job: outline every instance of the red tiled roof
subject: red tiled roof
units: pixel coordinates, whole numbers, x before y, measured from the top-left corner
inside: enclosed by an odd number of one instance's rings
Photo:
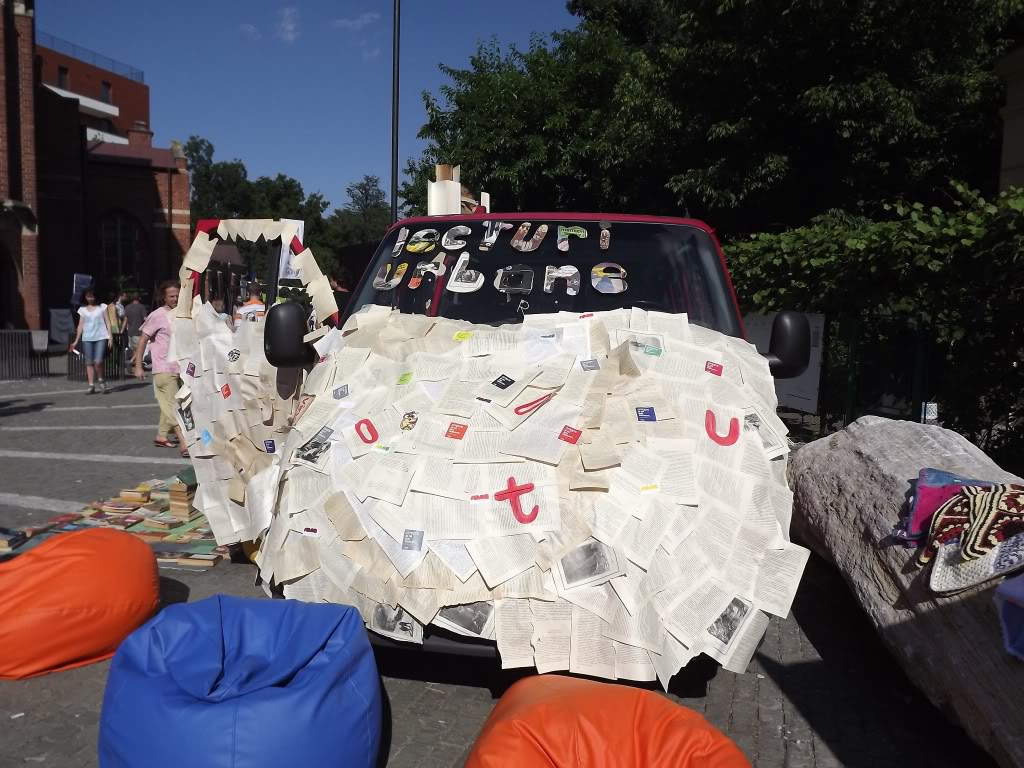
[[[89,157],[96,160],[155,166],[159,168],[176,168],[176,161],[172,151],[168,149],[134,145],[117,144],[98,141],[89,142],[88,149]]]

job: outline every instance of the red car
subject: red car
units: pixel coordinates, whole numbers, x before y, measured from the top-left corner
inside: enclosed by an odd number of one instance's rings
[[[743,338],[742,319],[721,249],[712,229],[698,220],[664,217],[571,213],[498,213],[409,218],[395,224],[385,236],[342,314],[342,321],[366,304],[388,305],[405,313],[422,314],[496,325],[520,322],[525,314],[568,312],[579,314],[634,306],[656,311],[687,314],[689,323]],[[796,312],[780,312],[774,323],[768,358],[773,375],[782,378],[800,375],[808,364],[811,337],[806,317]],[[266,338],[268,360],[276,365],[294,366],[311,357],[302,351],[302,333],[306,330],[304,313],[288,303],[276,306],[268,315]],[[495,644],[446,632],[431,625],[425,628],[422,650],[468,655],[495,656]],[[413,647],[370,633],[374,645],[406,648]]]

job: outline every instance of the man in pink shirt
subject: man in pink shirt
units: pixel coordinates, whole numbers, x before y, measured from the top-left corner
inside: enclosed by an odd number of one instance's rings
[[[167,360],[179,290],[178,285],[175,281],[166,281],[159,286],[164,305],[152,312],[141,327],[141,335],[135,351],[135,377],[144,380],[142,359],[148,342],[152,342],[150,348],[155,396],[160,407],[160,419],[154,444],[160,447],[174,447],[175,443],[169,439],[172,432],[177,435],[182,457],[188,456],[185,440],[174,416],[175,395],[180,386],[177,361]]]

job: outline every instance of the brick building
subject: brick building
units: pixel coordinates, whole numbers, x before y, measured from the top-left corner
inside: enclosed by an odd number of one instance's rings
[[[0,0],[0,91],[0,293],[0,327],[46,328],[50,309],[66,309],[71,302],[73,274],[77,272],[92,275],[104,301],[107,292],[121,286],[140,289],[149,296],[159,280],[175,277],[190,240],[190,190],[185,158],[179,147],[153,148],[149,119],[149,91],[139,70],[35,30],[33,1]]]

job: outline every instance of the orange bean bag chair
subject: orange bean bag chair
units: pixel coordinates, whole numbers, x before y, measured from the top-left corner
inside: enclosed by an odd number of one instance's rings
[[[0,679],[22,679],[88,664],[111,657],[123,639],[153,615],[159,600],[159,581],[155,558],[149,546],[128,533],[105,528],[56,535],[29,551],[0,565]]]
[[[537,766],[607,768],[749,768],[750,763],[733,742],[706,721],[701,715],[685,708],[656,693],[625,686],[559,676],[530,676],[514,684],[503,696],[487,720],[466,763],[466,768],[533,768]]]

